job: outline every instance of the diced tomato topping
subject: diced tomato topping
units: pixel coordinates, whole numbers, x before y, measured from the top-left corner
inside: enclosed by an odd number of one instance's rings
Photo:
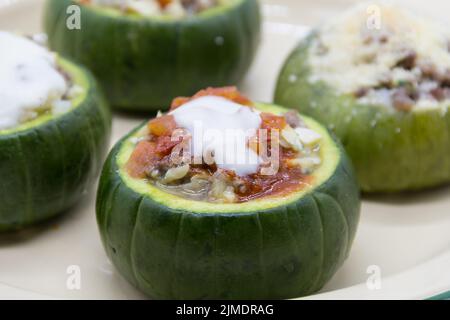
[[[151,120],[148,124],[148,128],[151,134],[152,134],[159,137],[160,136],[170,136],[177,127],[177,125],[173,116],[171,115],[165,115]]]
[[[156,138],[151,141],[147,141],[147,140],[139,142],[136,147],[127,163],[126,167],[131,177],[138,178],[144,178],[147,174],[147,172],[163,158],[171,153],[174,147],[182,141],[182,138],[178,141],[172,141],[170,136],[162,136]]]
[[[261,113],[262,123],[261,128],[264,129],[269,129],[267,130],[275,129],[282,130],[287,124],[285,118],[282,116],[278,116],[273,114],[267,113]]]
[[[245,186],[245,192],[240,192],[238,189],[237,195],[238,193],[239,202],[246,202],[261,197],[279,194],[280,195],[288,194],[299,189],[304,184],[312,183],[313,176],[304,176],[299,168],[294,168],[289,170],[282,168],[274,175],[267,175],[253,174],[242,178]]]
[[[256,135],[249,138],[248,143],[248,147],[254,151],[255,153],[259,154],[259,138],[258,131]]]
[[[256,135],[250,138],[248,144],[251,149],[260,155],[261,153],[260,147],[264,147],[270,150],[271,148],[271,141],[272,139],[271,130],[282,130],[287,124],[287,123],[284,117],[268,113],[261,113],[262,123],[260,129],[257,130]],[[265,143],[261,144],[260,141],[261,138],[266,139]],[[262,130],[267,130],[267,132],[262,132]]]
[[[181,142],[182,138],[180,136],[180,140],[176,141],[172,141],[172,138],[169,136],[162,136],[157,138],[155,152],[161,157],[163,157],[169,155],[174,147]]]
[[[277,116],[269,113],[261,113],[262,123],[260,129],[257,130],[256,135],[251,137],[248,142],[248,146],[254,151],[258,154],[261,155],[262,152],[261,147],[266,148],[268,152],[271,150],[272,137],[271,130],[282,130],[287,124],[285,118],[281,116]],[[262,144],[260,140],[262,138],[266,140],[262,142]],[[262,130],[266,130],[266,133],[262,132]]]
[[[157,0],[159,4],[162,8],[164,8],[169,5],[172,1],[173,0]]]
[[[127,163],[126,168],[130,176],[136,178],[144,178],[146,175],[148,169],[157,162],[161,158],[155,153],[156,148],[156,144],[154,142],[146,141],[142,141],[137,144],[130,158]]]
[[[242,95],[241,94],[235,86],[228,86],[230,87],[214,88],[208,88],[200,91],[192,98],[198,98],[204,96],[220,96],[240,104],[247,105],[252,105],[252,103],[249,99]]]
[[[251,101],[240,93],[236,87],[230,86],[231,87],[213,88],[208,88],[200,91],[190,98],[188,97],[179,97],[174,99],[171,105],[171,111],[172,111],[184,104],[194,99],[206,96],[216,96],[223,97],[236,103],[248,106],[254,105]]]

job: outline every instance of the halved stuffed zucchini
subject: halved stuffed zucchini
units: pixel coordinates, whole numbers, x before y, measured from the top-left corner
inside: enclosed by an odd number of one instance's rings
[[[354,163],[362,190],[369,192],[391,192],[420,189],[450,182],[450,114],[448,110],[450,103],[450,55],[449,48],[450,34],[441,27],[390,5],[373,6],[369,8],[363,4],[316,30],[296,48],[286,62],[280,74],[275,96],[276,103],[298,108],[304,113],[324,123],[338,135]]]
[[[164,299],[250,299],[289,298],[310,294],[320,289],[332,276],[348,256],[358,223],[360,204],[358,186],[350,164],[344,152],[323,127],[313,120],[278,106],[251,102],[233,88],[203,90],[191,98],[175,98],[170,112],[140,126],[126,136],[113,148],[103,169],[97,197],[97,218],[103,244],[110,259],[124,277],[150,297]]]
[[[31,40],[0,31],[0,94],[1,98],[0,105],[0,231],[13,230],[35,223],[53,216],[72,206],[90,186],[99,170],[109,143],[110,125],[110,112],[96,83],[88,71],[55,55]]]
[[[50,47],[55,50],[74,59],[90,68],[103,86],[110,101],[113,106],[124,110],[153,111],[167,107],[174,96],[191,95],[207,85],[220,86],[234,84],[243,78],[252,61],[259,43],[260,31],[260,19],[258,3],[254,0],[181,1],[177,0],[161,1],[152,0],[138,1],[109,1],[48,0],[46,5],[45,28],[49,36]],[[81,9],[81,28],[72,30],[67,29],[67,8],[72,5],[79,5]]]

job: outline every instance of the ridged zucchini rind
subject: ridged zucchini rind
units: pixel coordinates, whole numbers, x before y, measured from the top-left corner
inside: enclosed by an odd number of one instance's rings
[[[112,150],[103,169],[97,197],[97,219],[102,240],[107,253],[112,262],[126,279],[149,296],[160,299],[258,299],[289,298],[307,295],[316,292],[330,279],[348,256],[357,228],[360,207],[359,190],[350,163],[342,149],[328,134],[326,130],[312,120],[305,118],[308,124],[326,136],[324,147],[324,170],[313,185],[301,192],[282,199],[223,205],[192,201],[170,195],[151,186],[145,181],[135,182],[123,171],[123,163],[129,158],[130,139],[139,128],[122,139]],[[281,107],[258,105],[262,109],[279,112]]]
[[[73,206],[89,188],[100,170],[103,159],[108,147],[111,124],[111,115],[105,100],[94,79],[87,70],[60,58],[57,65],[69,75],[75,83],[85,91],[74,99],[72,109],[60,115],[45,115],[12,129],[0,131],[0,231],[16,230],[54,216]]]
[[[91,69],[102,85],[111,104],[119,109],[141,111],[156,111],[168,107],[172,98],[178,96],[190,96],[199,90],[208,86],[217,86],[234,85],[242,79],[254,58],[260,37],[260,19],[259,6],[257,0],[231,0],[229,4],[208,10],[193,17],[181,19],[140,17],[123,15],[113,10],[89,6],[81,6],[81,29],[68,30],[66,23],[68,18],[67,7],[78,3],[73,0],[47,0],[45,12],[45,29],[49,36],[49,44],[52,49],[81,63]]]
[[[352,96],[339,94],[328,85],[322,82],[310,83],[311,70],[308,63],[308,52],[310,44],[315,36],[314,32],[295,49],[285,63],[279,77],[274,100],[279,104],[298,109],[303,113],[312,117],[332,129],[342,142],[355,167],[361,188],[366,192],[395,192],[420,189],[436,186],[450,182],[450,113],[447,105],[433,109],[413,110],[409,112],[399,111],[379,105],[360,104]]]

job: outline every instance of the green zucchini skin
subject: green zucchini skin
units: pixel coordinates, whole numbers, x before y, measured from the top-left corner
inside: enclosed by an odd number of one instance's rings
[[[48,121],[28,129],[7,134],[0,134],[0,176],[2,181],[0,185],[0,232],[17,230],[57,215],[74,205],[89,188],[100,170],[103,159],[108,147],[111,124],[111,117],[109,109],[103,96],[94,79],[87,70],[79,68],[77,72],[82,72],[88,81],[87,95],[79,105],[71,110],[59,116],[55,116]],[[77,67],[71,64],[73,69]],[[71,73],[62,67],[66,72]]]
[[[441,185],[450,182],[450,112],[430,111],[406,112],[390,110],[384,106],[359,104],[353,97],[340,95],[324,83],[312,83],[308,81],[311,72],[308,62],[308,49],[315,34],[311,34],[309,38],[301,42],[297,48],[290,55],[280,73],[274,99],[276,103],[297,109],[331,128],[341,140],[355,167],[361,188],[365,192],[387,193],[417,190]]]
[[[45,29],[49,36],[49,45],[52,49],[85,65],[92,71],[103,87],[112,106],[119,109],[137,111],[155,111],[166,108],[170,105],[172,98],[178,96],[190,96],[199,90],[208,86],[217,86],[233,85],[239,82],[246,73],[255,55],[260,39],[260,14],[257,0],[243,0],[232,7],[214,14],[172,21],[104,14],[101,10],[95,10],[87,6],[81,6],[81,30],[70,30],[66,27],[67,7],[77,3],[73,0],[47,0],[45,12]]]
[[[316,292],[330,279],[347,257],[356,232],[360,210],[359,189],[350,163],[341,147],[339,163],[334,172],[325,182],[297,201],[272,209],[250,212],[216,213],[197,213],[187,210],[175,210],[131,189],[120,176],[117,157],[123,144],[133,132],[121,140],[112,150],[104,166],[99,185],[96,208],[99,230],[107,254],[120,273],[131,283],[150,297],[158,299],[274,299],[298,297]]]

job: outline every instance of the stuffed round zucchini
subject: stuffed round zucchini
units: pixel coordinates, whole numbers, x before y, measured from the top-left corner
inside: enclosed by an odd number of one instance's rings
[[[100,182],[97,201],[97,220],[106,252],[121,274],[150,297],[164,299],[246,299],[289,298],[310,294],[320,289],[342,264],[348,255],[358,224],[360,204],[358,186],[350,164],[344,152],[323,127],[313,120],[278,106],[250,102],[234,88],[210,89],[199,92],[193,98],[175,98],[170,112],[142,125],[126,136],[113,148],[104,167]]]
[[[64,55],[68,56],[90,68],[103,86],[112,105],[120,109],[140,111],[155,111],[167,107],[174,96],[191,95],[207,85],[221,86],[237,83],[243,78],[253,59],[259,42],[260,32],[260,14],[257,0],[148,0],[136,1],[132,0],[116,1],[82,0],[48,0],[46,7],[45,28],[49,36],[50,47]],[[80,17],[80,29],[71,29],[66,26],[68,16],[66,12],[71,5],[79,5],[81,10]]]
[[[109,142],[110,124],[110,113],[94,80],[87,71],[66,60],[59,58],[34,41],[4,32],[0,32],[0,132],[0,231],[14,230],[48,218],[60,213],[74,204],[88,187],[100,169],[101,162]]]
[[[280,75],[275,96],[275,102],[292,107],[299,107],[302,112],[320,121],[335,131],[352,159],[363,191],[370,192],[391,192],[420,189],[450,182],[450,114],[448,110],[450,102],[450,35],[446,29],[389,5],[383,5],[368,7],[364,5],[351,10],[338,19],[330,22],[314,32],[296,48],[287,61]]]

